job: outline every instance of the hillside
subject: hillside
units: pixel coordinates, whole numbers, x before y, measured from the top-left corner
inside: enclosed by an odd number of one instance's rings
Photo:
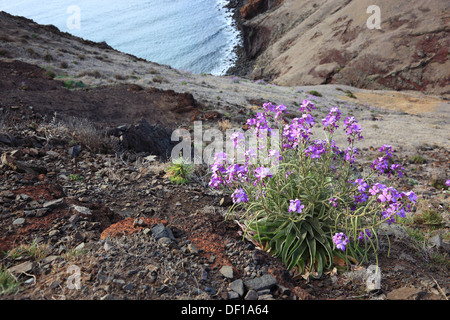
[[[275,83],[289,86],[331,84],[336,83],[371,89],[413,90],[449,96],[450,92],[450,65],[448,48],[450,47],[450,4],[445,0],[411,2],[407,0],[394,1],[386,0],[371,1],[331,0],[310,1],[304,0],[287,0],[281,1],[251,0],[240,10],[243,19],[244,45],[247,56],[254,65],[250,73],[253,78],[271,80]],[[367,8],[375,4],[380,10],[380,29],[371,29],[366,25],[374,22],[371,18],[375,12]]]

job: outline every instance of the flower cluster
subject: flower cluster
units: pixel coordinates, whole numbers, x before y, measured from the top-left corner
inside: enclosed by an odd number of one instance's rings
[[[294,212],[301,213],[302,211],[305,206],[300,203],[302,202],[298,199],[294,199],[296,200],[290,200],[290,205],[288,211],[289,212]]]
[[[332,239],[335,244],[337,249],[344,251],[346,250],[346,247],[348,243],[348,237],[342,232],[338,233],[336,233],[333,237],[333,239]]]
[[[237,189],[236,189],[232,196],[233,203],[249,202],[248,201],[248,197],[244,190],[241,188]]]
[[[347,136],[347,138],[350,144],[352,144],[356,138],[359,140],[363,139],[363,136],[361,135],[362,129],[360,125],[357,122],[354,117],[347,117],[344,121],[344,130]]]
[[[309,100],[304,100],[299,108],[302,114],[297,117],[288,118],[283,116],[288,113],[286,106],[267,103],[263,105],[263,110],[247,121],[248,128],[255,131],[255,135],[248,135],[238,131],[233,133],[230,138],[235,148],[241,148],[245,156],[244,163],[234,163],[227,153],[217,153],[211,168],[212,173],[209,186],[213,188],[223,187],[230,191],[234,205],[232,210],[238,206],[248,207],[245,215],[250,217],[246,222],[249,228],[254,220],[262,224],[270,222],[266,227],[253,230],[258,233],[265,229],[266,237],[277,237],[277,241],[291,232],[302,229],[294,223],[304,223],[311,237],[308,241],[319,240],[315,243],[324,251],[334,246],[338,250],[352,252],[358,251],[364,241],[378,241],[373,235],[381,222],[393,223],[397,217],[404,217],[418,200],[414,192],[401,192],[394,188],[374,181],[376,175],[387,174],[388,178],[394,175],[401,177],[404,169],[392,161],[393,149],[390,145],[383,145],[378,151],[382,154],[374,160],[371,166],[372,171],[362,177],[356,177],[350,168],[356,160],[359,151],[354,145],[356,141],[363,139],[361,127],[354,117],[345,117],[342,128],[349,144],[341,149],[337,146],[333,136],[339,125],[342,115],[340,110],[334,106],[321,122],[325,131],[325,139],[312,139],[312,130],[317,120],[310,114],[315,105]],[[285,234],[276,234],[280,230],[270,231],[273,226],[277,225],[277,218],[287,223],[281,223],[277,226],[291,226]],[[276,133],[280,133],[279,148],[268,148],[269,143]],[[257,145],[246,147],[246,137],[259,139]],[[322,246],[321,241],[326,238],[330,246]],[[302,238],[291,234],[288,240]],[[272,250],[276,251],[281,247],[277,244]],[[445,184],[450,187],[450,179]]]
[[[372,165],[371,166],[372,169],[377,171],[380,173],[385,173],[387,172],[389,178],[393,174],[397,173],[400,178],[403,174],[403,170],[405,170],[400,166],[402,165],[395,164],[389,165],[389,161],[392,157],[392,147],[386,144],[381,147],[380,147],[379,151],[385,155],[381,156],[374,160]]]
[[[341,113],[338,108],[334,107],[330,109],[330,111],[326,118],[322,120],[323,125],[325,130],[331,132],[329,133],[333,133],[335,129],[339,128],[338,127],[337,123],[340,119],[341,117]]]

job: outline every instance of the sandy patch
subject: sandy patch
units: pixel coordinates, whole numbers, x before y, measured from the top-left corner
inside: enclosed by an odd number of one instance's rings
[[[445,102],[441,99],[428,96],[421,96],[417,94],[398,92],[384,91],[382,92],[362,92],[352,93],[356,96],[357,100],[346,96],[339,96],[340,99],[353,102],[358,101],[359,103],[390,110],[396,111],[400,111],[411,114],[417,114],[433,112],[437,111],[437,108]]]

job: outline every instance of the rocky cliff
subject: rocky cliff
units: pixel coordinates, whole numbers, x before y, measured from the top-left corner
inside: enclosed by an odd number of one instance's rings
[[[271,80],[280,85],[312,85],[334,83],[345,84],[370,89],[416,90],[428,93],[450,95],[450,63],[449,59],[450,37],[450,3],[446,0],[421,1],[413,2],[406,0],[362,0],[358,1],[344,0],[320,0],[316,1],[298,0],[273,1],[269,0],[250,0],[245,3],[241,10],[244,45],[247,56],[253,63],[253,69],[250,74],[253,78]],[[372,5],[378,6],[372,11]],[[375,26],[379,21],[379,29]]]

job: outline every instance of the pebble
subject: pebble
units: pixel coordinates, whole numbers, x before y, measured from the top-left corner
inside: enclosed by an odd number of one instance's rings
[[[239,297],[241,297],[243,296],[245,291],[244,284],[243,280],[242,279],[238,279],[230,283],[229,288],[231,290],[237,293]]]
[[[223,266],[222,266],[220,270],[219,270],[222,275],[226,278],[232,279],[234,278],[234,274],[232,266],[229,266],[225,265]]]
[[[18,218],[14,220],[12,224],[15,225],[19,225],[19,226],[24,224],[25,223],[25,219],[23,218]]]
[[[75,213],[79,213],[83,215],[88,215],[88,216],[92,215],[92,212],[86,207],[74,205],[72,205],[72,208],[77,212]]]
[[[171,230],[167,228],[166,228],[162,223],[157,225],[152,228],[152,232],[155,237],[157,240],[164,237],[168,238],[174,241],[176,241],[176,240],[173,235]]]
[[[266,289],[270,289],[277,285],[278,283],[276,279],[272,276],[273,275],[268,274],[263,275],[263,276],[252,279],[245,281],[245,286],[250,289],[252,289],[256,291],[260,291]]]
[[[248,291],[244,299],[247,300],[258,300],[258,295],[257,291],[256,291],[252,289]]]
[[[53,201],[48,201],[44,203],[43,207],[46,208],[52,209],[57,207],[63,204],[64,202],[64,198],[60,198],[62,199],[51,200]]]

